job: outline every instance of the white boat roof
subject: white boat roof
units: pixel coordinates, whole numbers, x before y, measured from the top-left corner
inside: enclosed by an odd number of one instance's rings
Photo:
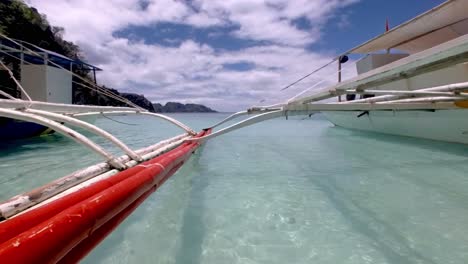
[[[347,53],[355,53],[362,54],[374,52],[382,50],[393,49],[397,49],[412,54],[435,46],[463,35],[468,34],[468,0],[449,0],[434,8],[362,44],[352,49]]]

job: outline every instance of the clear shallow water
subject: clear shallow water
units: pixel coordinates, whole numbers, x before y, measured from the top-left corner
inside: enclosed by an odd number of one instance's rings
[[[468,174],[468,148],[462,145],[352,131],[334,127],[321,117],[303,120],[276,119],[225,135],[208,142],[192,159],[141,206],[111,235],[85,259],[84,263],[468,263]],[[90,164],[98,162],[100,157],[90,155],[87,150],[64,138],[55,136],[1,145],[0,153],[0,198],[4,199]],[[158,140],[180,133],[178,129],[146,117],[114,117],[120,121],[137,124],[133,126],[120,125],[107,119],[99,119],[96,124],[116,134],[132,147],[142,147]],[[175,117],[199,130],[222,119],[225,114],[181,114]]]

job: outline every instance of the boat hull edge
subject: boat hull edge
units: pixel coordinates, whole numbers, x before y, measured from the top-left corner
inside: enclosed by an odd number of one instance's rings
[[[421,138],[443,141],[468,144],[468,109],[451,109],[449,110],[416,110],[375,111],[323,111],[324,116],[331,122],[337,126],[352,129],[388,134]]]

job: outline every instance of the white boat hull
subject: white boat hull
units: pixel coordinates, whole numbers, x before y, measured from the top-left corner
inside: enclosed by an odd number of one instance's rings
[[[437,140],[468,144],[468,109],[455,109],[453,110],[447,110],[423,111],[419,110],[405,111],[370,111],[366,112],[360,111],[324,111],[322,112],[329,121],[338,126],[346,128],[390,134]]]

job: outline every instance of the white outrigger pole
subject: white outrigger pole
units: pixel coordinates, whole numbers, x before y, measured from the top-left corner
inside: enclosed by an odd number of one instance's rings
[[[26,91],[14,77],[11,71],[1,60],[0,65],[6,69],[17,86],[28,100],[17,99],[4,92],[0,94],[10,99],[0,99],[0,116],[20,120],[36,123],[48,127],[86,147],[104,158],[105,162],[86,168],[54,182],[41,189],[34,190],[35,195],[27,194],[17,196],[0,205],[0,218],[7,219],[33,206],[49,199],[62,192],[91,179],[101,179],[115,174],[120,171],[130,168],[160,155],[179,146],[196,134],[190,127],[175,119],[165,115],[150,112],[109,91],[104,90],[78,75],[47,59],[48,63],[65,70],[72,75],[81,79],[89,84],[98,92],[130,105],[132,107],[119,107],[63,104],[37,101],[33,101]],[[120,140],[108,132],[92,124],[82,121],[76,117],[103,115],[145,115],[169,122],[183,130],[184,134],[158,143],[152,146],[138,150],[133,150]],[[124,156],[116,157],[102,147],[92,141],[87,137],[66,125],[80,128],[102,137],[123,150]],[[24,46],[19,42],[5,36],[1,36],[21,46],[21,51],[40,56],[40,55]],[[1,53],[8,55],[5,51],[0,50]]]
[[[9,219],[33,209],[39,206],[43,206],[69,194],[76,192],[92,184],[106,179],[124,170],[138,166],[145,166],[140,164],[155,158],[184,144],[200,140],[206,140],[227,133],[231,131],[269,119],[279,117],[285,113],[279,108],[265,111],[259,111],[257,115],[215,132],[212,136],[195,137],[196,133],[189,127],[179,121],[165,115],[150,112],[140,107],[136,108],[134,104],[115,95],[110,96],[115,99],[130,105],[132,107],[121,107],[78,105],[33,101],[18,81],[14,79],[18,87],[28,100],[17,99],[5,93],[6,99],[0,99],[0,116],[37,123],[46,126],[86,147],[104,158],[103,162],[78,171],[52,182],[47,185],[26,193],[18,195],[0,204],[0,219]],[[110,133],[94,125],[78,119],[84,116],[103,115],[143,115],[165,120],[182,129],[185,133],[181,135],[168,139],[142,149],[134,150]],[[121,157],[116,157],[106,150],[69,126],[80,128],[97,135],[105,139],[118,147],[125,153]],[[255,113],[249,110],[230,117],[206,130],[210,130],[241,115]],[[96,88],[97,92],[102,92],[97,85],[88,82],[91,88]],[[36,53],[26,47],[21,47],[23,52]],[[48,62],[58,67],[66,70],[62,67],[48,60]],[[73,73],[67,70],[71,75],[83,78]],[[17,44],[22,45],[18,42],[3,36]],[[108,95],[109,91],[103,94]]]

